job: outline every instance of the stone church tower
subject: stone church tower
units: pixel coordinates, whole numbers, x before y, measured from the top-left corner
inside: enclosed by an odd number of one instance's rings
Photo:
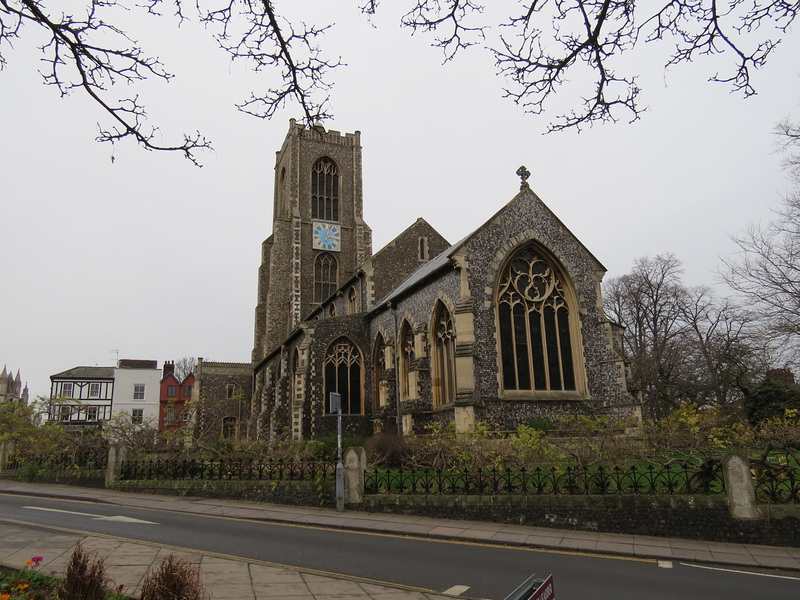
[[[343,135],[336,131],[325,131],[322,127],[306,128],[291,118],[288,134],[276,157],[274,190],[273,233],[262,243],[262,262],[259,270],[258,303],[256,308],[253,363],[258,363],[279,346],[293,329],[319,307],[345,282],[355,275],[359,265],[371,256],[371,229],[363,222],[362,171],[360,132]]]

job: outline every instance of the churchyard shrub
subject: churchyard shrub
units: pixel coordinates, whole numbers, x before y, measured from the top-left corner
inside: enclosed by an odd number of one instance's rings
[[[148,572],[142,584],[141,600],[204,600],[210,596],[202,580],[202,576],[198,566],[185,559],[177,559],[173,554],[169,554],[157,569]]]
[[[107,574],[104,560],[96,555],[88,554],[79,542],[75,548],[68,563],[62,580],[57,590],[57,600],[104,600],[112,593],[111,586],[111,581]]]
[[[733,414],[718,407],[700,408],[695,403],[686,403],[656,424],[645,428],[646,437],[651,447],[651,451],[657,454],[666,454],[677,453],[696,456],[709,456],[731,451],[742,450],[752,447],[755,433],[753,428]]]
[[[396,434],[383,432],[376,435],[366,440],[364,448],[370,463],[381,465],[391,468],[396,468],[400,467],[407,461],[410,449],[405,439]]]

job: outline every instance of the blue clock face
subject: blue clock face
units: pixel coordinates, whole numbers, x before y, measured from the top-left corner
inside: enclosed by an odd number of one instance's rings
[[[313,249],[339,252],[341,249],[341,231],[339,225],[316,221],[312,223],[312,245]]]

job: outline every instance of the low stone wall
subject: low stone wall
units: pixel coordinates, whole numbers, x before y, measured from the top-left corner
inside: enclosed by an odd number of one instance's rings
[[[800,506],[774,507],[772,518],[743,520],[732,518],[727,499],[723,496],[498,496],[446,496],[368,495],[357,505],[348,505],[348,509],[366,511],[427,516],[457,520],[469,520],[586,531],[593,531],[728,542],[733,542],[800,547]]]
[[[367,467],[364,449],[350,448],[344,456],[344,492],[346,507],[350,510],[418,515],[458,520],[470,520],[566,529],[718,541],[800,547],[800,504],[768,505],[756,503],[749,466],[742,457],[729,457],[724,464],[727,495],[557,495],[505,496],[364,494],[364,472]],[[293,505],[335,507],[335,483],[331,481],[256,481],[225,479],[221,480],[155,480],[131,481],[119,479],[120,466],[125,457],[124,449],[111,448],[107,471],[91,470],[51,471],[36,477],[36,481],[103,487],[121,490],[173,495],[201,496]],[[0,477],[19,477],[21,473],[5,471],[0,466]]]

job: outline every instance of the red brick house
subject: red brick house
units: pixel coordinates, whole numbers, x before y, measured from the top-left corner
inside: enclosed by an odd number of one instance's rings
[[[190,373],[181,382],[174,374],[174,361],[165,361],[163,368],[163,375],[160,385],[159,434],[174,432],[187,424],[189,417],[189,412],[186,405],[191,399],[195,378],[194,374]]]

